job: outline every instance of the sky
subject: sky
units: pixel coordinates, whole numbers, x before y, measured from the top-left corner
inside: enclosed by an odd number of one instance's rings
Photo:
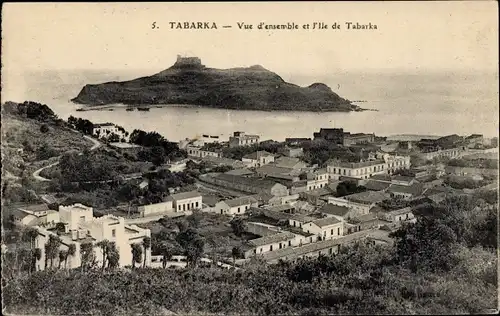
[[[243,3],[94,3],[3,3],[2,18],[2,77],[8,79],[11,74],[20,74],[27,70],[108,69],[112,70],[135,69],[166,69],[174,63],[177,54],[200,57],[205,65],[216,68],[227,68],[259,64],[278,73],[326,74],[330,72],[369,71],[424,71],[459,70],[498,71],[498,10],[496,1],[462,2],[385,2]],[[237,22],[277,24],[293,22],[301,26],[308,23],[323,22],[329,25],[338,22],[342,30],[239,30]],[[170,29],[169,22],[176,21],[216,22],[218,29],[204,30]],[[377,30],[345,30],[347,21],[377,24]],[[152,29],[153,22],[160,28]],[[233,28],[221,28],[231,24]]]

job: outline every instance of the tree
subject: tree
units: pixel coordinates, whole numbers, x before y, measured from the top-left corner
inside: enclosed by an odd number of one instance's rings
[[[135,264],[138,263],[140,264],[141,263],[142,253],[143,249],[141,245],[137,243],[135,243],[131,245],[132,259],[132,268],[135,268]]]
[[[82,272],[85,268],[89,267],[91,267],[94,265],[95,257],[93,246],[93,244],[89,242],[85,243],[80,244],[81,266]]]
[[[160,146],[156,146],[150,149],[150,157],[151,161],[155,166],[159,166],[165,163],[167,159],[167,155],[164,148]]]
[[[119,142],[120,140],[120,136],[114,133],[112,133],[108,136],[107,141],[110,142]]]
[[[405,225],[397,231],[389,234],[396,239],[396,250],[398,262],[409,267],[414,272],[418,270],[425,270],[436,271],[443,270],[447,271],[451,269],[455,263],[453,256],[453,250],[456,244],[457,237],[453,230],[436,219],[423,217],[414,224]]]
[[[65,224],[61,222],[57,222],[59,223],[56,223],[55,229],[58,235],[63,234],[65,231]]]
[[[143,263],[143,267],[144,269],[146,265],[147,253],[149,248],[150,250],[151,246],[151,238],[149,237],[144,237],[142,244],[144,248],[144,256]]]
[[[36,262],[41,259],[42,253],[42,252],[40,248],[35,248],[33,252],[33,264],[32,262],[33,271],[36,271]]]
[[[48,125],[46,124],[42,124],[40,128],[40,132],[42,133],[46,133],[50,130]]]
[[[235,264],[235,262],[236,258],[240,258],[244,256],[243,251],[240,246],[236,246],[232,248],[232,252],[233,264]]]
[[[116,243],[114,242],[110,242],[108,246],[107,252],[108,268],[110,269],[114,269],[118,267],[119,265],[119,258],[120,258],[118,250],[116,247]]]
[[[181,245],[187,258],[188,264],[195,266],[196,264],[203,254],[205,242],[203,238],[197,231],[192,228],[187,228],[179,233],[176,238],[177,242]]]
[[[106,261],[108,249],[109,249],[110,243],[107,239],[103,239],[105,240],[100,241],[95,245],[99,247],[100,247],[102,251],[102,270],[104,270],[106,265]]]
[[[230,224],[234,234],[237,236],[242,236],[243,233],[246,232],[247,229],[246,224],[244,220],[240,218],[233,218],[235,219],[231,220]]]
[[[166,242],[162,242],[160,246],[160,253],[162,256],[162,267],[165,269],[168,261],[170,260],[173,254],[173,249],[174,249],[171,244]]]
[[[76,246],[75,244],[71,244],[68,246],[67,255],[65,259],[65,268],[67,268],[67,261],[68,257],[73,257],[75,255],[76,251]]]
[[[203,216],[200,210],[198,209],[194,209],[192,212],[192,214],[186,217],[186,219],[190,226],[194,228],[198,228]]]
[[[59,248],[61,241],[59,237],[58,236],[50,235],[47,243],[45,246],[45,258],[46,256],[45,263],[45,268],[47,268],[47,260],[50,260],[50,266],[52,269],[53,265],[53,260],[57,257],[59,252]]]
[[[62,262],[66,262],[67,260],[68,255],[68,251],[66,250],[60,250],[59,252],[59,256],[58,269],[62,268],[61,267]]]

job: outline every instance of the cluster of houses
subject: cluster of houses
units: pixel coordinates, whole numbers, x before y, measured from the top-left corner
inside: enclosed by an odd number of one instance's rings
[[[93,264],[102,265],[103,256],[102,248],[98,247],[98,243],[105,240],[115,243],[119,256],[119,267],[124,267],[132,264],[132,245],[136,243],[142,245],[144,239],[151,236],[150,230],[133,225],[127,225],[123,217],[108,215],[100,217],[94,217],[93,208],[78,203],[69,206],[60,205],[57,211],[48,209],[46,204],[30,206],[20,206],[14,214],[16,224],[34,227],[38,233],[34,241],[34,247],[40,249],[41,255],[36,262],[36,270],[42,270],[46,269],[47,245],[52,236],[57,236],[60,240],[56,254],[74,248],[69,259],[61,259],[58,255],[51,259],[55,265],[59,265],[59,260],[65,260],[64,264],[68,268],[75,268],[82,265],[82,253],[81,248],[83,244],[91,244],[93,253]],[[148,267],[151,262],[151,253],[150,248],[145,248],[142,260]]]
[[[220,198],[209,201],[198,191],[172,193],[159,203],[138,206],[134,211],[144,218],[169,214],[188,215],[197,210],[231,217],[240,216],[245,220],[247,231],[257,237],[242,244],[245,259],[259,257],[270,263],[312,256],[337,253],[342,246],[362,240],[375,244],[391,244],[390,232],[404,224],[417,221],[410,207],[397,207],[406,203],[388,203],[388,201],[414,201],[425,200],[437,204],[450,195],[457,194],[455,190],[441,185],[445,169],[442,165],[430,165],[412,169],[409,155],[391,154],[377,150],[370,152],[367,159],[357,162],[347,162],[336,159],[328,161],[325,168],[310,166],[301,160],[302,148],[295,146],[285,146],[277,155],[261,150],[244,156],[240,161],[224,158],[219,146],[203,147],[207,142],[220,143],[219,138],[204,135],[204,139],[186,142],[183,146],[189,156],[211,161],[216,165],[231,165],[234,169],[221,173],[207,173],[199,177],[200,184],[222,192],[230,192],[231,198]],[[70,267],[77,267],[81,264],[80,245],[90,242],[94,245],[103,240],[115,241],[120,254],[120,267],[130,265],[132,261],[131,252],[132,243],[140,243],[151,234],[150,230],[126,224],[123,217],[108,215],[98,218],[94,217],[92,208],[79,204],[59,207],[57,211],[51,210],[44,204],[32,206],[21,206],[13,213],[17,224],[37,227],[39,234],[35,241],[36,247],[42,249],[42,257],[37,262],[37,269],[43,269],[45,257],[44,250],[50,235],[58,235],[62,241],[60,246],[63,250],[74,244],[77,250],[69,263]],[[344,145],[374,143],[375,134],[347,134],[341,129],[321,129],[313,138]],[[245,146],[260,143],[259,136],[236,131],[227,143],[229,147]],[[360,192],[340,196],[337,191],[339,185],[347,182],[363,188]],[[453,148],[424,153],[429,160],[438,155],[461,155]],[[145,252],[146,265],[151,265],[151,252]],[[95,247],[97,261],[102,260],[99,247]],[[287,143],[298,144],[304,140],[290,139]],[[471,137],[470,143],[480,141],[478,137]],[[411,175],[400,175],[402,169]],[[59,223],[64,224],[64,232],[60,228]]]

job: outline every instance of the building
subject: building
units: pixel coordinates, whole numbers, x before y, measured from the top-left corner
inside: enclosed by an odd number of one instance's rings
[[[375,134],[370,134],[358,133],[352,134],[348,132],[345,132],[343,138],[343,145],[345,146],[349,146],[357,144],[369,144],[375,142]]]
[[[295,170],[291,168],[279,167],[274,163],[270,164],[264,165],[255,169],[256,174],[261,177],[271,177],[280,178],[280,176],[291,176],[284,179],[298,179],[298,177],[301,172]]]
[[[411,160],[410,156],[403,156],[391,155],[385,154],[383,157],[386,164],[387,173],[392,174],[396,171],[406,169],[406,170],[410,168],[411,164]]]
[[[483,135],[479,134],[473,134],[465,138],[468,148],[474,148],[478,146],[482,146],[484,144],[484,140]]]
[[[389,182],[387,182],[369,179],[364,185],[364,186],[367,190],[374,191],[386,191],[389,187],[392,184]]]
[[[258,202],[255,198],[251,197],[241,197],[237,198],[228,200],[219,201],[213,208],[215,212],[226,215],[240,215],[245,213],[251,207],[258,207]]]
[[[423,195],[424,190],[424,186],[419,183],[415,183],[410,185],[393,184],[388,188],[387,192],[391,194],[391,197],[400,198],[407,200],[415,199]]]
[[[60,207],[61,217],[61,222],[65,227],[64,232],[57,232],[53,229],[48,229],[36,227],[39,233],[35,240],[35,247],[41,249],[41,259],[36,261],[36,270],[44,270],[46,267],[46,249],[45,245],[49,242],[50,236],[58,236],[61,241],[59,245],[59,250],[67,251],[71,245],[75,246],[75,253],[63,264],[69,268],[74,268],[79,267],[82,263],[81,251],[80,250],[82,244],[92,244],[90,248],[94,255],[95,262],[98,266],[102,266],[102,262],[103,256],[101,247],[96,246],[98,242],[106,240],[115,244],[119,254],[119,267],[124,267],[131,264],[132,260],[131,245],[134,243],[142,243],[145,237],[150,238],[151,234],[150,229],[143,229],[133,225],[125,225],[124,218],[111,215],[106,215],[102,217],[96,218],[92,216],[92,208],[79,204]],[[150,248],[145,251],[146,266],[150,266],[151,256]],[[57,254],[52,260],[56,267],[59,263],[59,257]]]
[[[299,147],[290,147],[286,146],[286,147],[281,149],[280,152],[282,154],[287,157],[296,158],[303,156],[303,148]]]
[[[274,162],[274,155],[268,152],[264,151],[256,151],[256,152],[246,155],[242,158],[242,162],[244,163],[249,167],[259,167]]]
[[[403,208],[395,210],[383,210],[377,209],[376,214],[382,219],[397,225],[401,225],[402,223],[409,222],[413,222],[417,221],[410,207],[405,207],[407,208]]]
[[[32,226],[42,226],[47,227],[54,226],[59,220],[59,212],[52,210],[45,204],[37,204],[35,205],[21,205],[16,208],[12,214],[14,221],[15,225]]]
[[[307,164],[299,159],[300,158],[294,158],[282,156],[275,160],[274,165],[275,166],[281,168],[287,168],[297,170],[305,169],[307,166]]]
[[[204,67],[201,62],[201,59],[197,57],[182,57],[181,55],[177,55],[177,59],[174,65],[174,66],[179,67]]]
[[[318,140],[323,141],[327,141],[335,144],[342,145],[344,144],[344,132],[342,128],[321,128],[319,132],[317,132],[313,133],[314,139],[316,141]]]
[[[185,149],[187,151],[188,155],[188,156],[200,158],[208,157],[209,156],[218,158],[222,157],[222,151],[220,150],[215,151],[205,150],[200,147],[195,146],[191,145],[187,145]]]
[[[321,240],[325,240],[334,238],[339,237],[343,235],[343,229],[344,225],[342,220],[336,219],[338,218],[331,216],[333,217],[328,217],[319,219],[306,223],[302,225],[302,229],[304,232],[314,234],[321,237]]]
[[[248,243],[251,249],[250,249],[245,252],[245,257],[247,258],[251,256],[259,255],[264,253],[274,251],[288,247],[292,247],[292,242],[296,239],[296,235],[292,233],[285,231],[276,233],[265,236],[251,240]]]
[[[202,209],[202,195],[196,191],[192,191],[190,192],[177,193],[171,195],[166,198],[166,202],[172,201],[173,205],[173,209],[177,212],[191,211],[195,209]]]
[[[371,208],[375,206],[378,203],[391,197],[390,195],[382,192],[374,191],[366,191],[364,192],[358,193],[345,196],[340,198],[336,197],[328,197],[328,203],[340,206],[344,206],[350,208],[350,215],[352,218],[357,217],[368,214]]]
[[[353,217],[354,212],[352,212],[353,209],[346,206],[342,206],[329,203],[327,203],[317,210],[320,212],[320,213],[328,217],[334,217],[338,219],[339,220],[347,220]]]
[[[260,137],[257,135],[248,135],[244,132],[238,131],[233,133],[233,134],[234,135],[229,137],[229,147],[233,148],[236,147],[241,146],[245,146],[257,144],[259,143]]]
[[[311,142],[311,138],[285,138],[285,143],[289,146],[301,146],[306,143],[310,143]]]
[[[330,255],[337,254],[342,246],[345,246],[357,242],[368,241],[373,244],[376,243],[391,244],[392,240],[388,236],[389,232],[376,229],[372,229],[354,233],[348,235],[307,244],[300,247],[290,247],[275,251],[263,254],[263,259],[270,264],[277,263],[281,260],[292,261],[308,257],[316,257],[322,255]]]
[[[281,232],[281,228],[277,226],[258,222],[247,222],[246,225],[246,231],[255,235],[260,236],[266,236],[273,235],[279,232]]]
[[[289,195],[289,192],[286,186],[271,180],[267,179],[248,177],[226,174],[208,174],[200,176],[200,180],[209,183],[229,189],[248,193],[259,194],[267,194],[276,197],[280,197]]]
[[[382,160],[377,160],[358,162],[343,162],[337,159],[333,159],[328,162],[327,169],[330,179],[338,180],[342,176],[347,176],[362,179],[367,179],[377,174],[382,174],[387,173],[387,168],[386,163]]]
[[[164,213],[170,212],[174,212],[173,202],[174,201],[170,200],[169,201],[139,206],[137,210],[139,214],[143,217]]]
[[[310,191],[326,187],[328,184],[329,180],[329,176],[328,172],[326,168],[322,168],[314,171],[306,175],[307,179],[306,180],[307,191]]]
[[[126,132],[123,128],[112,123],[100,123],[98,124],[93,124],[93,127],[92,134],[99,138],[104,137],[106,137],[112,134],[114,134],[118,135],[120,139],[125,138],[126,138],[127,133]]]
[[[398,175],[397,175],[396,175],[391,178],[391,183],[395,185],[411,186],[412,185],[416,183],[417,183],[415,177]]]
[[[245,164],[241,161],[223,157],[217,157],[209,155],[202,158],[200,159],[205,163],[210,166],[230,166],[234,168],[235,169],[242,168],[246,168]]]
[[[419,153],[419,157],[425,160],[432,160],[435,158],[451,158],[449,159],[461,157],[463,155],[467,152],[467,148],[465,147],[458,147],[460,148],[443,149],[445,150],[440,149],[433,151]]]

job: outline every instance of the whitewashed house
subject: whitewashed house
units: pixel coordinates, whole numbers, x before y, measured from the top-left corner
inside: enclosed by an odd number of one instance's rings
[[[166,198],[166,202],[172,201],[173,205],[173,209],[177,212],[191,211],[195,209],[202,209],[202,196],[199,192],[195,191],[191,191],[189,192],[185,192],[173,194]]]
[[[258,207],[258,201],[253,197],[249,196],[247,197],[242,197],[228,200],[224,200],[217,203],[214,207],[214,211],[220,214],[227,215],[240,215],[245,213],[251,207]]]
[[[35,247],[41,250],[41,258],[36,263],[36,269],[41,270],[45,269],[45,260],[46,258],[45,247],[51,235],[59,237],[61,241],[59,246],[59,250],[68,250],[71,244],[75,246],[75,253],[63,264],[68,268],[75,268],[80,266],[82,262],[80,248],[84,243],[92,244],[92,250],[94,254],[95,264],[102,267],[102,261],[103,257],[101,248],[97,246],[97,243],[104,240],[115,243],[117,249],[119,254],[119,267],[131,265],[132,261],[131,245],[135,243],[142,243],[145,237],[151,237],[151,233],[149,229],[140,228],[134,225],[125,225],[124,218],[111,215],[107,215],[97,218],[93,217],[92,212],[92,208],[79,204],[60,207],[61,221],[65,226],[64,232],[57,232],[53,229],[47,229],[36,226],[39,234],[35,240]],[[150,248],[145,251],[145,256],[146,266],[149,266],[151,261],[151,253]],[[52,259],[56,267],[59,266],[59,255]]]
[[[242,162],[248,167],[260,167],[267,164],[275,162],[274,161],[274,155],[266,151],[257,151],[242,157]]]
[[[321,237],[321,240],[326,240],[339,237],[343,235],[343,231],[344,225],[342,221],[334,217],[327,217],[325,218],[319,219],[302,225],[302,230],[308,233],[311,233]]]

